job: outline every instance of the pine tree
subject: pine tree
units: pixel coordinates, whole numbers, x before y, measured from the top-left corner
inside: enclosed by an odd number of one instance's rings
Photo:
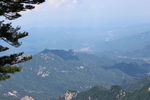
[[[46,0],[0,0],[0,16],[6,18],[6,20],[14,20],[22,16],[21,15],[19,12],[33,9],[35,6],[33,5],[42,3]],[[10,78],[10,74],[21,71],[21,67],[17,66],[18,63],[26,61],[31,59],[33,57],[31,56],[25,55],[22,51],[21,53],[8,55],[6,56],[0,56],[0,80],[5,80],[9,78]],[[4,41],[10,45],[16,47],[18,47],[22,44],[19,41],[19,39],[23,38],[29,35],[28,34],[27,32],[20,32],[20,27],[14,27],[13,28],[12,23],[5,23],[4,19],[3,21],[0,21],[0,41]],[[9,49],[8,47],[5,47],[1,45],[2,43],[0,45],[0,52],[3,52]]]

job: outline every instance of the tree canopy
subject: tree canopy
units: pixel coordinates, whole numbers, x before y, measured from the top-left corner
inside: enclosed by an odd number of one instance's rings
[[[30,10],[36,7],[34,6],[36,5],[44,2],[46,0],[0,0],[0,15],[1,17],[5,17],[6,20],[14,20],[20,17],[22,17],[21,16],[20,12],[23,11]],[[26,61],[32,58],[32,56],[25,55],[22,51],[21,53],[13,54],[4,56],[0,56],[0,80],[4,80],[10,78],[10,74],[21,71],[21,67],[17,66],[18,63]],[[21,27],[17,26],[18,27],[14,27],[13,28],[12,23],[7,23],[3,20],[1,21],[0,22],[0,41],[3,41],[7,43],[12,46],[17,47],[19,47],[21,44],[21,42],[19,42],[19,39],[23,38],[27,36],[28,36],[28,32],[20,32]],[[2,42],[0,44],[0,52],[5,52],[3,51],[9,50],[9,48],[2,45],[1,46]]]

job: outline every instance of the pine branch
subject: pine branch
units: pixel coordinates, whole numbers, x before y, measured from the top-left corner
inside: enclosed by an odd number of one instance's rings
[[[10,48],[4,47],[0,45],[0,52],[8,50]]]
[[[34,5],[32,4],[39,4],[45,1],[46,0],[1,0],[0,3],[0,16],[3,16],[10,20],[16,19],[17,18],[22,16],[17,12],[28,10],[29,9],[30,10],[34,8]]]
[[[24,62],[28,60],[32,59],[32,56],[25,55],[24,53],[18,53],[20,54],[15,54],[8,56],[4,56],[0,57],[0,66],[11,65],[19,63]]]
[[[19,41],[20,38],[23,38],[29,35],[28,34],[27,32],[18,32],[20,29],[20,27],[13,28],[11,25],[11,23],[5,24],[4,25],[4,21],[1,21],[0,24],[0,39],[4,40],[4,41],[13,46],[17,47],[21,45],[21,43]]]
[[[16,72],[20,72],[22,68],[17,66],[2,66],[4,67],[0,66],[0,81],[3,80],[9,79],[10,77],[9,73],[10,74],[14,74]]]
[[[4,67],[0,66],[0,74],[12,73],[19,72],[21,71],[21,67],[15,66],[2,66]]]
[[[4,74],[0,74],[0,81],[3,80],[9,79],[10,77],[10,75]]]

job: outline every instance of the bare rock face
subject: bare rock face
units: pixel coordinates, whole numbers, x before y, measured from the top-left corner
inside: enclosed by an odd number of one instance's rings
[[[71,100],[77,96],[77,93],[73,91],[67,91],[64,95],[65,100]]]
[[[148,89],[148,92],[150,92],[150,86]]]
[[[112,86],[111,89],[112,94],[114,94],[115,95],[117,100],[122,100],[126,95],[126,91],[124,90],[119,86],[115,85],[116,86]]]
[[[122,100],[122,98],[126,96],[126,92],[124,90],[120,90],[116,97],[117,99],[118,100]]]
[[[26,97],[21,98],[21,100],[35,100],[35,99],[29,96],[24,96]]]
[[[19,92],[16,91],[11,91],[13,92],[7,92],[9,93],[6,95],[11,96],[17,97],[17,93]]]

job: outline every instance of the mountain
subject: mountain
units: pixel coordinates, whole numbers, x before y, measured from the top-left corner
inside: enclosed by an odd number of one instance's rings
[[[140,89],[137,90],[131,93],[127,96],[125,100],[150,100],[150,84],[149,84],[145,86]]]
[[[133,91],[137,89],[141,88],[150,84],[150,76],[146,76],[144,77],[143,77],[139,79],[132,81],[131,82],[127,84],[123,84],[122,86],[125,90],[129,91]]]
[[[148,32],[139,32],[129,35],[125,37],[123,37],[116,39],[108,41],[103,43],[103,45],[97,46],[97,51],[101,51],[101,54],[109,56],[111,55],[112,56],[125,56],[133,58],[140,58],[138,57],[142,58],[147,57],[145,58],[150,58],[149,52],[150,48],[150,31],[146,31]]]
[[[69,100],[123,100],[123,98],[127,95],[126,91],[124,91],[120,86],[114,85],[116,86],[113,86],[109,89],[107,89],[101,86],[96,86],[88,90],[83,92],[77,93],[75,97],[72,98],[74,99],[67,99]],[[62,98],[58,99],[61,100],[67,100],[63,98]]]
[[[119,62],[121,63],[117,63],[112,66],[106,67],[104,68],[109,69],[118,69],[123,72],[130,76],[137,78],[140,78],[146,76],[150,73],[150,63],[146,63],[145,61],[145,63],[135,62]]]
[[[101,57],[97,56],[94,54],[92,54],[77,52],[73,50],[50,50],[46,49],[32,57],[34,58],[28,62],[26,62],[19,65],[23,67],[23,68],[22,72],[15,74],[11,79],[4,81],[0,83],[0,93],[3,94],[13,93],[14,90],[16,94],[16,96],[20,98],[27,95],[27,96],[31,96],[37,100],[45,100],[49,98],[53,99],[55,97],[59,97],[57,96],[63,95],[64,91],[69,90],[67,89],[78,91],[82,91],[99,84],[103,86],[109,87],[112,85],[117,84],[128,83],[128,82],[133,80],[132,76],[130,76],[127,74],[118,69],[106,69],[102,66],[110,66],[114,64],[114,60],[105,57]]]
[[[0,95],[0,99],[3,100],[21,100],[19,98],[6,95]]]
[[[58,99],[61,100],[150,100],[150,84],[147,85],[143,86],[142,88],[138,88],[138,89],[132,92],[128,92],[124,90],[119,86],[115,85],[117,86],[113,86],[109,89],[107,89],[105,88],[100,86],[96,86],[86,91],[78,93],[71,99],[64,99],[64,97]]]
[[[127,56],[132,57],[137,57],[146,58],[150,58],[150,52],[149,54],[150,49],[150,45],[147,45],[142,48],[132,51],[133,52],[128,52]]]
[[[117,86],[112,86],[110,90],[104,88],[99,86],[95,87],[93,87],[93,88],[85,92],[79,93],[77,96],[74,100],[76,99],[77,100],[90,100],[88,99],[93,100],[121,100],[121,98],[123,98],[126,94],[126,93],[121,87]]]

